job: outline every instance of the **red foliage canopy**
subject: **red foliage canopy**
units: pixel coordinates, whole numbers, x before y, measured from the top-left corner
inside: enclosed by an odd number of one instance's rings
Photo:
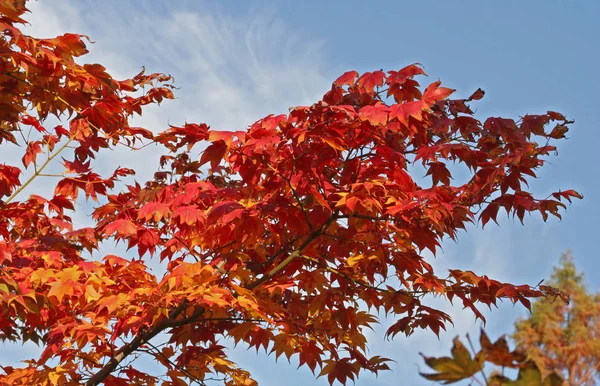
[[[220,342],[224,337],[297,360],[333,382],[354,379],[361,372],[387,369],[386,358],[368,356],[364,330],[377,322],[377,311],[397,318],[386,334],[411,333],[418,327],[439,332],[451,318],[443,312],[427,306],[422,298],[429,293],[459,299],[481,319],[475,304],[493,305],[500,297],[529,306],[528,298],[544,295],[536,288],[503,283],[469,272],[453,270],[445,277],[438,277],[422,255],[425,249],[435,252],[444,236],[453,238],[471,222],[495,220],[500,207],[522,220],[526,212],[558,216],[562,198],[581,197],[570,189],[541,200],[523,188],[553,148],[548,142],[563,137],[570,122],[558,112],[526,116],[518,121],[492,117],[482,123],[474,117],[468,103],[484,96],[480,89],[467,99],[447,99],[454,91],[434,82],[422,91],[415,77],[424,71],[414,64],[397,71],[365,73],[348,72],[337,79],[322,100],[313,105],[293,108],[288,115],[267,116],[241,132],[214,131],[204,124],[186,124],[157,134],[129,125],[129,119],[149,104],[172,98],[170,76],[142,73],[123,81],[114,80],[100,64],[78,64],[75,58],[88,53],[82,35],[66,34],[53,39],[37,39],[23,34],[17,26],[23,22],[24,1],[0,0],[0,141],[4,147],[22,144],[24,169],[10,162],[0,165],[0,339],[39,342],[44,352],[21,368],[3,367],[0,383],[13,385],[150,384],[177,385],[203,380],[218,372],[229,385],[255,385],[249,374],[230,360]],[[95,154],[120,146],[135,147],[142,139],[164,152],[159,170],[150,182],[124,186],[116,181],[135,172],[123,167],[104,177],[94,171]],[[64,169],[50,197],[19,195],[35,178],[52,178],[43,171],[61,154]],[[90,228],[77,228],[68,215],[81,194],[98,202]],[[97,256],[99,243],[111,239],[125,241],[138,255],[128,257]],[[165,370],[159,375],[140,372],[130,361],[134,355],[150,354]],[[464,163],[470,176],[463,185],[452,185],[451,163]],[[168,272],[160,278],[150,272],[145,264],[152,257],[168,262]],[[432,183],[417,183],[409,173],[415,163],[423,164]],[[66,124],[51,128],[46,126],[48,116],[62,117]],[[208,145],[198,158],[190,152],[195,144]],[[159,333],[168,338],[160,347],[152,343]]]

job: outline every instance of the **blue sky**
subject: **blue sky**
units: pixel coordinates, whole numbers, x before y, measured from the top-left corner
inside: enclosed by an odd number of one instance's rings
[[[542,222],[537,216],[526,218],[525,226],[506,218],[484,230],[473,227],[459,236],[458,243],[447,242],[433,263],[439,272],[448,268],[471,269],[503,281],[534,284],[549,276],[561,253],[572,248],[579,268],[585,272],[591,290],[600,290],[600,263],[596,252],[600,167],[596,153],[600,52],[596,42],[600,35],[600,2],[588,0],[503,1],[421,1],[256,1],[252,2],[154,1],[66,1],[32,2],[29,34],[45,37],[67,32],[87,33],[96,43],[91,46],[90,60],[103,63],[115,76],[124,78],[138,72],[141,66],[173,75],[179,88],[176,101],[169,101],[145,114],[138,123],[156,131],[184,122],[205,122],[217,129],[242,129],[267,113],[285,113],[290,106],[315,103],[340,73],[352,69],[361,71],[398,69],[416,61],[423,64],[431,82],[441,78],[444,85],[457,89],[456,96],[468,96],[480,86],[487,92],[485,98],[474,105],[479,119],[490,116],[517,117],[555,109],[576,120],[567,140],[559,144],[559,155],[552,158],[530,187],[542,196],[556,189],[578,189],[586,198],[571,205],[561,221]],[[383,339],[384,327],[371,335],[371,354],[395,358],[394,371],[360,379],[357,385],[431,385],[416,374],[426,369],[418,353],[447,354],[454,336],[469,331],[476,336],[480,325],[466,310],[442,306],[455,317],[455,325],[437,339],[432,332],[419,332],[408,338],[399,335],[392,343]],[[326,385],[325,378],[315,381],[310,371],[239,348],[232,351],[232,357],[252,372],[261,385]],[[505,304],[487,314],[487,331],[492,337],[511,332],[515,318],[526,313],[525,308]],[[139,179],[149,175],[150,153],[142,157],[124,153],[118,156],[142,170]],[[26,358],[34,349],[29,346],[12,349],[10,357],[0,352],[0,364]]]

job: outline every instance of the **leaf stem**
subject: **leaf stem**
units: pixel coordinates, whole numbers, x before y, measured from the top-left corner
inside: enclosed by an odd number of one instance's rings
[[[467,332],[466,337],[474,356],[476,356],[476,351],[473,344],[469,334]],[[488,386],[489,386],[487,375],[484,373],[483,364],[480,370],[480,371],[483,377],[485,385]]]
[[[47,160],[34,172],[32,176],[13,193],[4,203],[9,203],[22,191],[36,178],[38,177],[48,164],[66,148],[73,140],[71,137],[67,142],[60,147],[57,151],[47,158]]]

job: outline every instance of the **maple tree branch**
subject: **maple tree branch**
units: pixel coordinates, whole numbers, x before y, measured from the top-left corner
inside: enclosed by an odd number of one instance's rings
[[[351,277],[332,267],[327,266],[323,264],[320,264],[322,268],[329,272],[342,277],[354,283],[366,288],[375,290],[381,292],[393,292],[372,285]],[[316,263],[319,264],[319,262],[317,259],[311,258],[307,256],[303,256],[303,258]],[[407,292],[405,291],[399,291],[402,292]]]
[[[171,236],[177,240],[180,244],[184,246],[184,247],[194,258],[196,262],[199,262],[202,258],[198,253],[189,246],[178,236],[174,233],[173,232],[169,232]]]
[[[21,137],[25,143],[28,143],[28,138],[26,138],[21,129],[18,129],[18,131],[21,136]]]
[[[35,170],[34,174],[11,195],[4,203],[9,203],[34,180],[35,180],[50,162],[66,148],[70,146],[69,145],[73,140],[73,138],[68,138],[70,139],[53,154],[48,156],[47,160],[38,168],[36,164],[34,164]],[[50,94],[63,103],[69,108],[81,115],[81,110],[75,107],[55,92],[35,85],[26,79],[21,79],[9,73],[5,73],[8,77],[24,83],[33,88],[40,88],[44,91]],[[98,127],[88,120],[87,119],[89,126],[99,132],[101,131]],[[20,135],[23,135],[22,130]]]
[[[229,243],[224,246],[217,248],[213,250],[209,253],[201,254],[187,244],[186,242],[173,232],[168,233],[179,242],[192,256],[196,262],[204,261],[204,260],[208,255],[213,254],[222,249],[235,243],[233,242]],[[217,271],[223,275],[227,275],[228,271],[224,270],[219,264],[215,264],[214,267]]]
[[[143,144],[142,140],[141,143],[142,141],[142,145],[138,147],[136,147],[132,145],[130,145],[121,141],[118,141],[119,144],[132,150],[136,151],[141,150],[148,146],[152,144],[156,144],[159,143],[154,140],[150,141],[150,142]]]
[[[308,214],[305,207],[293,186],[291,182],[291,176],[295,167],[295,158],[292,166],[292,171],[289,178],[283,175],[283,174],[263,160],[259,159],[258,161],[262,163],[267,167],[271,169],[275,174],[279,176],[286,181],[292,193],[294,198],[300,207],[308,227],[310,231],[313,231],[313,228],[308,216]]]
[[[356,284],[365,288],[371,289],[382,293],[401,294],[411,295],[415,297],[421,297],[428,294],[433,293],[430,291],[413,291],[405,290],[401,289],[392,291],[385,289],[379,287],[365,282],[358,279],[355,279],[344,273],[332,267],[327,266],[316,259],[308,256],[302,255],[302,258],[308,261],[314,262],[319,266],[329,272],[335,274],[344,278]]]
[[[299,205],[301,209],[307,225],[312,232],[313,228],[308,216],[308,214],[301,200],[296,191],[293,187],[291,183],[291,181],[286,179],[287,182],[292,192],[295,199]]]
[[[9,203],[22,191],[29,185],[32,183],[35,178],[37,178],[50,162],[64,150],[73,140],[71,137],[67,142],[60,147],[57,151],[47,158],[47,160],[35,171],[33,175],[14,192],[4,203]]]
[[[391,216],[373,216],[363,215],[355,213],[352,214],[342,215],[340,215],[336,216],[336,219],[341,219],[356,218],[369,220],[374,221],[380,221],[395,220],[395,218]]]
[[[114,356],[95,374],[84,384],[87,386],[97,386],[117,368],[122,361],[161,332],[168,328],[178,327],[196,321],[206,310],[201,307],[197,307],[191,315],[182,319],[177,319],[189,305],[188,300],[183,300],[178,307],[172,310],[169,314],[168,318],[164,319],[153,327],[137,336],[130,342],[116,351]]]
[[[41,173],[39,173],[38,176],[43,177],[53,177],[62,178],[66,177],[65,175],[61,174],[42,173]],[[79,180],[81,182],[85,182],[87,181],[83,181]]]
[[[180,371],[193,381],[198,383],[199,385],[206,386],[206,383],[192,374],[184,367],[176,364],[167,356],[154,345],[149,342],[145,343],[153,350],[147,350],[148,354],[153,355],[159,355],[168,363],[174,368]]]
[[[318,237],[322,235],[333,221],[338,217],[336,216],[331,216],[323,225],[308,235],[308,238],[295,250],[285,259],[274,268],[270,271],[266,273],[259,279],[254,282],[249,284],[246,288],[253,289],[259,286],[276,275],[282,270],[290,264],[295,258],[299,256],[304,249],[314,240]]]
[[[23,184],[7,199],[5,203],[9,203],[22,191],[36,178],[40,175],[40,174],[50,162],[66,148],[73,140],[73,138],[69,138],[69,140],[63,145],[53,154],[48,156],[47,160],[43,163],[41,167],[37,168],[37,165],[34,164],[35,168],[34,174]],[[68,102],[59,95],[58,94],[44,88],[40,88],[44,91],[49,93],[62,102],[67,106],[75,111],[80,115],[80,111],[74,107]],[[7,76],[18,81],[20,81],[34,88],[37,86],[25,79],[21,79],[12,75],[11,73],[6,73]],[[100,130],[91,123],[88,123],[98,131]],[[23,135],[22,130],[20,135]]]

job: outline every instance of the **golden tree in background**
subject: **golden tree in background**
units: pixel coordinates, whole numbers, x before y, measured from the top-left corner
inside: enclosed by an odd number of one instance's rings
[[[549,284],[570,295],[571,300],[569,304],[559,301],[554,301],[550,298],[540,299],[533,304],[531,315],[526,319],[519,320],[516,324],[516,331],[512,336],[515,341],[538,366],[544,374],[554,371],[562,373],[569,386],[587,386],[596,384],[594,377],[600,371],[600,294],[588,292],[585,285],[583,274],[577,272],[572,254],[568,252],[561,256],[559,266],[555,268]]]

